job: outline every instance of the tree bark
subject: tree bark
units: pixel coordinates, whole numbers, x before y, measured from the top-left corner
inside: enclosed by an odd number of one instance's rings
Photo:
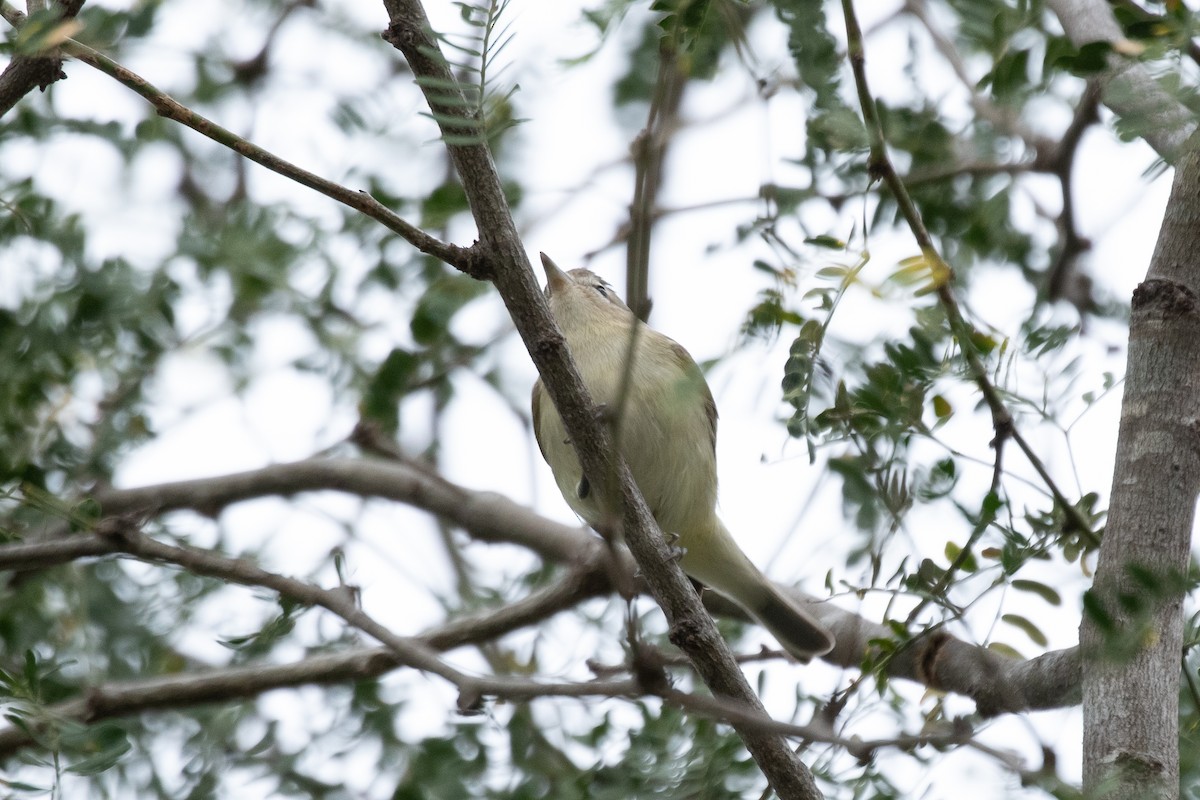
[[[1146,279],[1133,294],[1128,363],[1110,509],[1093,588],[1086,599],[1080,639],[1083,650],[1084,790],[1088,798],[1176,798],[1179,790],[1178,713],[1183,626],[1182,610],[1196,497],[1200,486],[1200,308],[1200,154],[1193,151],[1181,157],[1158,242]]]
[[[384,38],[400,50],[408,62],[442,132],[449,156],[463,184],[480,239],[471,249],[478,257],[470,274],[493,281],[565,425],[586,474],[596,490],[623,499],[622,532],[655,599],[664,610],[671,628],[671,638],[684,652],[713,693],[741,703],[748,711],[766,716],[766,712],[666,544],[625,463],[615,453],[580,376],[549,313],[548,304],[533,273],[503,193],[499,177],[485,141],[477,140],[480,120],[466,106],[448,64],[440,50],[420,0],[382,0],[390,21]],[[732,724],[777,795],[784,800],[818,800],[822,797],[813,776],[784,738],[751,725]]]
[[[16,105],[23,97],[34,89],[39,88],[43,91],[52,83],[66,77],[62,69],[62,59],[52,57],[43,57],[15,56],[0,75],[0,117],[2,117]]]

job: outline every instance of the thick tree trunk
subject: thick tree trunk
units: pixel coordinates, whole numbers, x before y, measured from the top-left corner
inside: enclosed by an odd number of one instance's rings
[[[1095,580],[1080,629],[1084,655],[1083,700],[1084,717],[1084,791],[1088,798],[1176,798],[1179,790],[1178,706],[1183,624],[1182,605],[1196,498],[1200,485],[1200,227],[1200,155],[1193,151],[1180,159],[1159,239],[1146,279],[1133,295],[1127,373],[1110,510]]]

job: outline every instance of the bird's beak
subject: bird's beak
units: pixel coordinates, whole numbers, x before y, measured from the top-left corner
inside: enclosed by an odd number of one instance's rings
[[[566,274],[544,253],[539,253],[540,257],[547,279],[547,286],[548,294],[553,294],[567,285],[570,281]]]

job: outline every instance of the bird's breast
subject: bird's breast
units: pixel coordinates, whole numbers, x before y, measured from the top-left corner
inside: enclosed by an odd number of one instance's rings
[[[716,477],[711,428],[703,387],[669,355],[670,341],[645,327],[638,332],[639,340],[631,350],[628,332],[568,343],[594,403],[603,406],[611,430],[634,478],[661,528],[686,538],[687,531],[705,523],[716,506]],[[650,341],[651,336],[661,337],[665,342]]]

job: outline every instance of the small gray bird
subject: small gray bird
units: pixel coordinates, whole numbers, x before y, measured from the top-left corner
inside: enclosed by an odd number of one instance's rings
[[[624,417],[618,421],[619,447],[635,480],[663,533],[676,536],[683,551],[681,565],[688,575],[734,601],[778,639],[789,653],[803,662],[831,651],[835,641],[829,630],[773,584],[747,558],[716,514],[717,482],[715,449],[717,412],[713,396],[698,365],[681,345],[640,322],[605,281],[584,268],[564,273],[542,253],[550,308],[593,400],[611,410],[624,409]],[[535,436],[567,504],[589,524],[599,527],[605,522],[604,506],[586,479],[559,416],[540,380],[533,387],[532,407]],[[632,367],[626,365],[635,324],[637,328]],[[619,398],[623,381],[627,382],[628,398]]]

